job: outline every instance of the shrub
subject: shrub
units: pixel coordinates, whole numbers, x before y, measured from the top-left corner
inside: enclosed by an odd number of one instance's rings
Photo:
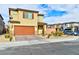
[[[47,38],[50,38],[51,34],[48,34]]]
[[[53,36],[60,36],[64,34],[63,32],[56,32],[51,34],[55,35]]]
[[[10,41],[12,41],[13,37],[11,35],[10,37]]]
[[[5,34],[5,38],[10,38],[10,35],[9,34]]]
[[[13,38],[12,35],[8,34],[5,34],[5,38],[8,39],[10,40],[8,41],[12,41]]]

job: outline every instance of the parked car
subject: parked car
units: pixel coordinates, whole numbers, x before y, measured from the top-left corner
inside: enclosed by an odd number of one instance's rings
[[[75,35],[75,36],[79,35],[79,30],[72,31],[70,28],[66,28],[68,29],[64,29],[63,31],[65,35]]]
[[[73,33],[74,32],[70,29],[68,28],[63,30],[64,34],[68,35],[72,35]]]
[[[79,35],[79,29],[78,31],[74,31],[73,33],[76,37],[77,36]]]

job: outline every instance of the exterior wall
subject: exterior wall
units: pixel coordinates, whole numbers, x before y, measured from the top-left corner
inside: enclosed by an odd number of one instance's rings
[[[14,23],[9,23],[10,29],[10,30],[14,36],[14,25],[16,25],[21,26],[19,25],[24,26],[35,26],[35,34],[37,34],[37,25],[38,13],[33,13],[34,17],[33,19],[24,19],[23,16],[23,11],[17,11],[11,10],[10,12],[10,16],[14,19],[9,19],[12,21],[20,21],[20,24]]]
[[[37,31],[38,27],[36,25],[35,28],[35,34],[38,34],[38,31],[37,33],[38,29]]]
[[[11,16],[13,18],[9,20],[14,21],[19,21],[20,23],[21,24],[15,23],[11,23],[9,22],[10,29],[10,33],[11,31],[14,36],[14,27],[15,25],[20,26],[34,26],[35,28],[35,34],[38,34],[38,22],[42,22],[43,24],[43,19],[44,17],[40,15],[39,17],[38,14],[39,13],[33,12],[33,19],[27,19],[23,18],[23,12],[25,11],[21,10],[10,10],[10,12],[9,16]],[[45,34],[46,30],[46,25],[44,25],[42,29],[42,31],[43,29]],[[25,12],[27,12],[26,10]]]
[[[79,25],[78,23],[75,23],[71,25],[73,26],[72,31],[75,31],[75,29],[78,30],[79,30]],[[77,29],[77,28],[78,28],[78,29]]]
[[[37,26],[37,13],[32,14],[34,15],[34,19],[24,19],[23,16],[23,11],[11,11],[11,17],[12,17],[14,18],[10,20],[20,21],[20,25],[33,26]],[[15,16],[14,14],[15,12]]]
[[[47,28],[46,33],[49,34],[52,32],[56,32],[56,29],[52,27],[53,28]]]
[[[79,24],[78,23],[74,23],[73,26],[79,26]]]
[[[38,34],[42,34],[40,33],[45,34],[46,34],[46,24],[44,24],[43,27],[44,28],[38,29]],[[44,20],[44,16],[42,15],[38,15],[38,21],[39,23],[44,23],[43,18]],[[40,25],[41,25],[42,24],[40,24]]]
[[[37,26],[37,17],[38,19],[37,14],[38,13],[33,13],[34,17],[34,19],[24,19],[23,16],[23,11],[19,11],[19,20],[21,23],[21,24],[29,26]]]
[[[38,22],[43,22],[44,17],[42,16],[38,16]]]
[[[44,25],[44,34],[46,34],[46,25]]]
[[[13,18],[10,20],[17,20],[19,18],[18,15],[18,11],[12,10],[10,12],[10,16]]]

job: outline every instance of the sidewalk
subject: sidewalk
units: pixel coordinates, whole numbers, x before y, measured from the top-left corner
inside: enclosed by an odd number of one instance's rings
[[[18,46],[31,45],[40,44],[49,43],[60,42],[69,41],[78,40],[79,37],[74,37],[72,38],[66,38],[56,39],[58,38],[50,39],[45,39],[37,40],[25,41],[12,42],[3,42],[1,43],[0,41],[0,50],[6,49],[6,48]]]
[[[77,40],[79,39],[79,36],[64,36],[62,37],[53,37],[49,39],[46,39],[47,41],[52,42],[57,42],[66,41]]]

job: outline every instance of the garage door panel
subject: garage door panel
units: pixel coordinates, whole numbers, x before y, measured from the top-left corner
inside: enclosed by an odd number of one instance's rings
[[[35,30],[33,26],[16,26],[15,25],[14,30],[15,35],[34,35],[35,34]]]

